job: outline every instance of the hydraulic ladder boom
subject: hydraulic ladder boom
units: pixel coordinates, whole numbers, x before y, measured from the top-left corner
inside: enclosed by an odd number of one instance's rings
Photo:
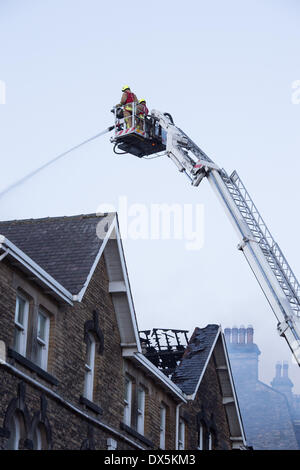
[[[299,366],[300,364],[300,285],[282,252],[269,231],[244,185],[235,170],[229,177],[224,169],[220,169],[184,132],[174,125],[172,120],[166,115],[153,109],[151,115],[156,118],[165,135],[167,156],[176,164],[178,169],[186,175],[194,186],[198,186],[202,179],[206,177],[224,208],[237,233],[240,240],[238,247],[243,253],[263,291],[278,321],[277,327],[279,334],[285,338]]]

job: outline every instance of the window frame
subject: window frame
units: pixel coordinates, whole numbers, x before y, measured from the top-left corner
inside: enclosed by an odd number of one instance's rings
[[[11,450],[19,450],[19,446],[21,435],[21,419],[18,413],[14,413],[12,417],[12,423],[10,431],[10,436],[8,442],[8,449]]]
[[[37,425],[34,431],[33,440],[33,446],[34,450],[42,450],[42,439],[41,430],[40,430],[38,425]]]
[[[84,392],[83,396],[88,400],[93,401],[94,389],[95,362],[96,350],[96,341],[93,335],[89,334],[89,339],[86,344],[87,344],[86,354],[85,367]]]
[[[125,425],[131,426],[132,403],[132,399],[133,381],[130,377],[126,376],[125,377],[125,387],[124,402],[124,406],[123,421]],[[127,393],[128,391],[128,395],[127,397]]]
[[[204,441],[205,431],[204,426],[201,422],[199,426],[199,430],[198,445],[197,450],[204,450]]]
[[[44,308],[40,307],[39,306],[37,314],[37,326],[36,339],[37,345],[36,362],[38,366],[47,371],[48,365],[49,341],[50,339],[50,320],[51,322],[50,316]],[[45,338],[39,337],[40,316],[43,316],[45,319]],[[41,354],[39,355],[38,351],[41,351]]]
[[[33,438],[33,444],[34,450],[48,450],[47,435],[45,426],[42,422],[38,422],[35,427],[34,429]]]
[[[141,385],[138,386],[137,395],[137,406],[136,411],[137,415],[136,428],[138,433],[142,435],[144,435],[145,429],[145,411],[146,393],[145,388]],[[140,405],[140,398],[142,399],[141,402],[142,407],[138,406]]]
[[[213,450],[213,436],[212,432],[208,431],[208,450]]]
[[[167,412],[167,408],[165,404],[161,403],[160,410],[160,448],[163,450],[165,450],[166,444],[166,422]]]
[[[28,327],[29,313],[29,309],[30,303],[28,299],[18,291],[16,297],[15,312],[14,323],[15,327],[14,334],[14,350],[26,358],[27,348]],[[18,321],[18,317],[19,311],[18,307],[19,303],[20,298],[24,303],[23,324]],[[17,340],[16,338],[17,335]]]
[[[178,430],[178,450],[184,450],[185,448],[185,422],[182,417],[179,419]]]

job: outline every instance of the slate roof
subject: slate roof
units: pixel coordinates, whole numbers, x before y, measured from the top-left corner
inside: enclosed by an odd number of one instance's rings
[[[177,367],[172,377],[172,381],[177,384],[182,391],[187,395],[191,395],[195,392],[206,363],[219,330],[219,325],[211,324],[203,328],[196,328],[191,338],[180,363]]]
[[[107,230],[115,214],[111,213],[106,216],[98,216],[94,214],[82,215],[66,217],[53,217],[38,219],[17,220],[0,222],[0,235],[4,235],[8,240],[14,244],[49,274],[72,294],[78,294],[83,286],[99,251],[103,240],[98,237],[96,231],[98,223],[101,221]]]

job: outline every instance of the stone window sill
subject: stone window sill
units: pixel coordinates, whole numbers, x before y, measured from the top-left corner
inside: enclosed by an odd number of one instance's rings
[[[134,429],[125,424],[126,423],[121,422],[120,424],[120,428],[122,429],[132,436],[136,438],[146,445],[151,448],[154,448],[154,446],[153,442],[149,440],[143,435],[139,433]]]
[[[52,385],[53,385],[57,386],[59,382],[58,381],[55,377],[50,374],[26,357],[20,354],[14,350],[10,348],[9,347],[7,351],[8,357],[12,358],[20,364],[30,370],[36,373],[39,377],[43,379]]]
[[[103,410],[97,405],[93,402],[89,400],[85,397],[81,395],[79,400],[81,404],[83,404],[89,409],[95,412],[96,414],[101,415],[103,414]]]

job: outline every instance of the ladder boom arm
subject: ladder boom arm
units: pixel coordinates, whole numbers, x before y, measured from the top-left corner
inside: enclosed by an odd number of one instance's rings
[[[192,185],[198,186],[205,176],[218,198],[237,233],[240,240],[238,247],[243,253],[266,297],[278,321],[277,327],[279,334],[285,338],[299,366],[300,364],[300,286],[286,259],[269,231],[252,200],[236,172],[229,177],[224,169],[219,168],[182,130],[175,126],[169,115],[153,110],[151,114],[157,120],[165,135],[167,155],[177,167],[179,171],[185,173]]]

